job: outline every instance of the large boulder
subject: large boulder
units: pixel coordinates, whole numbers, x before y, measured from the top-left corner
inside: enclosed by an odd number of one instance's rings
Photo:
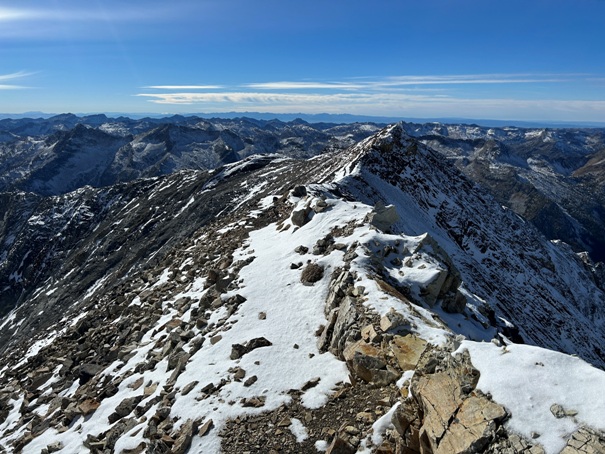
[[[411,449],[409,452],[428,452],[437,454],[456,453],[467,454],[483,452],[497,439],[496,432],[508,416],[507,410],[475,389],[480,373],[472,366],[468,353],[459,354],[455,359],[449,351],[427,348],[420,360],[410,387],[411,395],[394,414],[392,420],[395,428]]]
[[[324,267],[316,263],[309,263],[303,270],[301,274],[301,282],[306,285],[312,285],[322,279],[324,271]]]
[[[374,384],[378,386],[385,386],[395,382],[399,378],[399,374],[392,367],[388,366],[383,353],[380,349],[371,344],[366,343],[364,340],[360,340],[346,347],[343,355],[350,371],[356,376],[366,382]]]
[[[375,206],[373,210],[369,213],[369,221],[371,225],[380,230],[386,233],[390,232],[393,225],[399,220],[399,216],[397,213],[396,208],[392,205],[385,206],[381,201],[378,201]]]
[[[403,370],[414,370],[422,354],[426,350],[427,343],[425,340],[413,334],[409,334],[405,336],[395,336],[388,345],[399,366]]]

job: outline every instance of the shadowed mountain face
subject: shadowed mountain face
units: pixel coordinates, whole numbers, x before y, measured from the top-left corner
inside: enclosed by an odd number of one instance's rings
[[[345,125],[321,124],[311,125],[300,120],[287,123],[276,121],[258,121],[250,119],[220,120],[204,120],[193,117],[172,117],[163,121],[150,119],[132,120],[124,118],[110,119],[103,116],[79,117],[71,115],[62,115],[46,120],[0,120],[0,191],[17,189],[44,195],[60,195],[88,185],[96,187],[131,181],[135,179],[164,175],[181,170],[208,170],[237,161],[249,155],[279,153],[291,157],[306,158],[334,149],[343,149],[377,131],[378,126],[370,124],[357,124]]]

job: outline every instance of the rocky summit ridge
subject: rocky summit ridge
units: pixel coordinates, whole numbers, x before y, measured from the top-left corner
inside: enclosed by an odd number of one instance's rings
[[[563,243],[551,241],[464,176],[445,157],[406,133],[403,125],[393,125],[349,148],[306,159],[293,159],[278,155],[253,156],[214,170],[184,171],[97,189],[89,187],[49,198],[22,192],[2,194],[11,210],[4,215],[2,262],[2,303],[7,311],[1,322],[0,411],[0,452],[185,453],[241,452],[416,453],[556,453],[588,453],[605,451],[605,421],[597,392],[605,386],[604,283],[595,265]]]

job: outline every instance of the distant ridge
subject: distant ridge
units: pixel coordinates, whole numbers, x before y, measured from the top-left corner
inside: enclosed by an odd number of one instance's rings
[[[416,123],[427,123],[436,122],[446,124],[473,124],[486,127],[507,127],[505,126],[528,128],[605,128],[605,122],[563,121],[537,121],[456,118],[444,117],[426,118],[340,114],[318,113],[320,114],[241,112],[181,113],[177,114],[169,113],[156,113],[92,112],[90,113],[78,113],[77,116],[87,116],[103,114],[110,118],[127,117],[132,119],[151,118],[161,119],[176,116],[189,117],[193,116],[206,119],[217,118],[231,119],[244,117],[259,120],[272,120],[291,121],[300,119],[310,123],[345,123],[368,122],[379,124],[390,124],[402,121]],[[16,114],[0,113],[0,119],[49,118],[59,115],[55,113],[47,113],[34,111]]]

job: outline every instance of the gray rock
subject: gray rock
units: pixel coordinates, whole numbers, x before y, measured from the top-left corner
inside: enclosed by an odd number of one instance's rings
[[[101,371],[105,369],[105,367],[97,364],[89,363],[85,363],[80,366],[79,377],[80,381],[80,385],[86,384],[91,378]]]
[[[468,454],[488,451],[490,444],[498,443],[497,430],[509,415],[503,407],[493,402],[475,389],[480,373],[473,367],[467,353],[454,357],[447,351],[433,349],[422,356],[410,387],[412,398],[404,401],[401,408],[396,414],[395,428],[411,446],[419,446],[421,451],[443,454],[455,452]]]
[[[250,377],[244,382],[244,385],[245,387],[249,387],[253,385],[258,379],[256,375],[254,375]]]
[[[190,448],[193,436],[198,430],[198,423],[189,419],[182,425],[178,433],[171,451],[171,454],[185,454]]]
[[[335,437],[334,439],[328,448],[325,454],[355,454],[356,450],[350,443],[339,437]]]
[[[196,380],[187,384],[181,391],[181,395],[186,395],[190,393],[193,388],[200,382]]]
[[[246,354],[258,348],[270,346],[273,344],[270,341],[263,337],[250,340],[246,345],[238,344],[232,344],[232,351],[229,359],[235,360],[240,358]]]
[[[118,439],[126,432],[133,428],[137,424],[137,420],[134,418],[128,418],[119,422],[107,432],[105,439],[105,449],[112,451]]]
[[[584,427],[575,432],[567,441],[567,445],[561,452],[561,454],[600,454],[605,453],[605,433],[600,432]]]
[[[387,332],[401,334],[405,334],[410,333],[411,325],[405,317],[391,308],[391,310],[381,318],[380,323],[380,327],[383,332]]]
[[[116,407],[113,414],[108,417],[110,423],[112,423],[123,417],[124,417],[131,413],[134,408],[140,403],[144,396],[140,395],[140,396],[131,397],[123,399]]]
[[[48,444],[46,448],[49,454],[56,452],[57,452],[63,449],[64,445],[62,442],[58,441]]]
[[[317,199],[313,207],[313,209],[316,213],[320,213],[326,210],[328,206],[328,205],[324,199]]]
[[[296,252],[302,255],[306,254],[309,250],[309,248],[303,245],[299,245],[293,250]]]
[[[317,342],[318,350],[325,353],[328,349],[331,342],[335,324],[338,317],[339,309],[337,308],[333,308],[327,317],[328,324],[324,327],[320,334]]]
[[[452,313],[463,313],[466,307],[467,302],[466,298],[460,291],[456,291],[454,295],[444,298],[442,305],[445,312]]]
[[[293,224],[298,227],[302,227],[304,225],[308,222],[308,217],[310,210],[306,207],[301,209],[295,210],[292,213],[291,219]]]
[[[292,196],[302,198],[300,197],[304,197],[307,195],[307,191],[305,186],[299,185],[300,186],[296,186],[292,191]]]
[[[578,412],[574,410],[568,410],[564,409],[561,405],[557,404],[553,404],[552,406],[551,404],[550,410],[553,415],[554,416],[559,419],[566,417],[571,417],[576,416]]]
[[[358,377],[369,383],[373,383],[378,386],[385,386],[395,382],[398,378],[399,374],[387,364],[383,352],[377,347],[362,340],[360,340],[347,346],[343,353],[344,358],[350,371]]]
[[[386,206],[379,200],[372,211],[369,215],[369,221],[371,225],[382,231],[387,233],[391,231],[392,226],[399,220],[399,216],[397,213],[396,208],[392,205]]]
[[[354,301],[351,297],[345,297],[342,302],[338,311],[338,315],[335,322],[333,329],[329,346],[329,351],[340,358],[345,348],[345,343],[350,333],[350,329],[355,323],[357,319],[357,312]]]

